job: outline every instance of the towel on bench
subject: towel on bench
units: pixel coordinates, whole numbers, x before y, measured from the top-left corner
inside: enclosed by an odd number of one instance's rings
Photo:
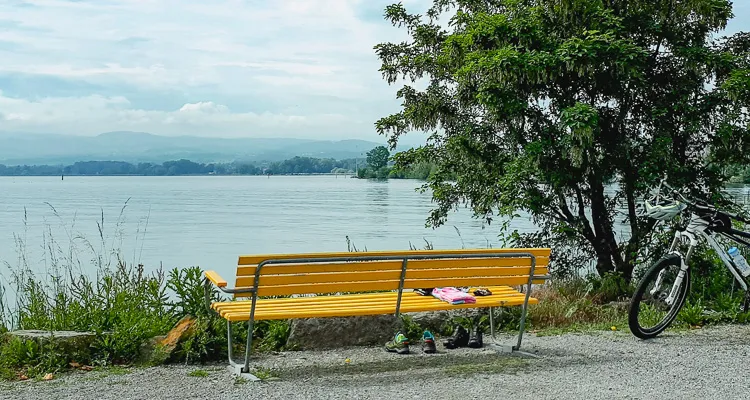
[[[470,294],[464,292],[454,287],[445,287],[443,288],[434,288],[432,291],[432,295],[440,300],[453,304],[476,303],[475,297]]]

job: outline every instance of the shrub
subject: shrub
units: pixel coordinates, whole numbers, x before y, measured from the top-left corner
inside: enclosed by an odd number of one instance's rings
[[[62,246],[54,240],[49,232],[45,233],[44,258],[49,264],[44,272],[34,271],[27,261],[33,258],[26,253],[26,244],[17,237],[18,264],[13,266],[5,262],[16,306],[11,311],[2,304],[4,289],[0,284],[0,333],[10,329],[25,329],[93,331],[96,335],[89,358],[73,360],[80,363],[125,364],[138,360],[143,346],[154,337],[166,334],[186,314],[195,317],[196,323],[185,341],[165,361],[207,361],[226,359],[226,323],[206,306],[202,272],[199,267],[175,268],[165,273],[159,269],[147,275],[142,264],[134,266],[123,262],[120,249],[107,247],[106,243],[121,243],[123,239],[114,240],[104,237],[103,217],[98,223],[100,247],[79,236],[71,236],[68,246]],[[8,377],[8,370],[17,372],[21,370],[53,372],[66,367],[69,357],[43,345],[4,340],[0,344],[0,368],[4,369],[3,375]],[[258,350],[278,350],[284,348],[289,334],[289,323],[285,321],[271,321],[256,324],[254,331]],[[234,324],[233,334],[238,351],[242,351],[247,337],[246,324]],[[93,272],[88,274],[79,273],[85,263],[80,259],[89,259]],[[209,294],[210,300],[221,300],[220,292],[214,289]]]

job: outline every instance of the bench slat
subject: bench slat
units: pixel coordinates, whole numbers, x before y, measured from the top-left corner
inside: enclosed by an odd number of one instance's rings
[[[530,267],[488,267],[478,268],[466,267],[468,268],[436,269],[407,270],[405,277],[406,281],[417,279],[444,278],[481,277],[519,276],[528,276],[530,272]],[[547,275],[547,266],[539,266],[534,269],[535,276]]]
[[[429,288],[455,286],[453,287],[472,286],[483,286],[506,285],[510,286],[519,285],[523,285],[528,283],[528,275],[524,276],[490,277],[474,277],[452,278],[418,279],[405,280],[404,284],[404,288],[408,289]],[[540,275],[536,277],[542,278]]]
[[[276,307],[278,303],[282,305],[287,303],[302,304],[308,303],[313,304],[318,304],[323,298],[327,302],[337,302],[352,303],[373,301],[371,299],[389,298],[397,294],[396,291],[362,293],[354,294],[336,294],[317,296],[302,297],[264,298],[258,299],[268,306],[272,305]],[[226,304],[222,307],[244,307],[251,304],[251,300],[238,300],[229,302],[218,302],[213,304]],[[517,290],[509,286],[501,286],[495,287],[489,286],[493,293],[516,292]],[[418,298],[425,297],[410,290],[405,290],[402,299]]]
[[[397,293],[392,292],[385,294],[349,295],[345,296],[321,296],[313,298],[316,304],[301,305],[297,302],[311,298],[277,299],[259,300],[256,309],[255,319],[259,320],[343,316],[371,315],[395,313],[395,304]],[[402,300],[401,312],[451,310],[449,309],[521,305],[525,295],[510,288],[496,287],[489,287],[493,292],[493,296],[477,297],[477,304],[452,305],[429,296],[422,296],[412,293],[410,297],[406,292]],[[226,302],[214,304],[214,308],[221,313],[223,317],[231,321],[245,321],[249,318],[250,302]],[[348,298],[355,296],[365,298],[369,296],[369,302],[359,303],[355,305],[349,305],[337,301],[344,297]],[[532,297],[529,302],[534,305],[538,300]],[[244,303],[239,308],[236,303]],[[231,304],[232,308],[226,308]]]
[[[392,270],[394,271],[376,271],[337,273],[307,274],[285,275],[261,275],[259,285],[262,286],[270,286],[313,283],[329,283],[338,282],[342,283],[355,282],[382,281],[400,280],[401,271]],[[237,286],[253,286],[254,277],[243,277],[237,279]]]
[[[369,261],[363,262],[300,264],[275,265],[271,264],[263,267],[262,274],[269,274],[273,275],[281,274],[316,273],[351,272],[401,270],[402,266],[402,261]],[[477,259],[446,259],[424,260],[413,260],[408,262],[408,270],[425,269],[448,268],[481,267],[505,267],[530,266],[530,258],[481,258]],[[256,269],[256,265],[240,265],[237,269],[236,277],[254,276]],[[548,257],[537,257],[537,267],[548,265]]]
[[[391,304],[395,307],[397,298],[392,291],[384,293],[374,293],[358,295],[340,295],[274,299],[261,299],[256,306],[256,311],[261,310],[284,311],[309,309],[314,310],[331,307],[369,307],[376,303]],[[221,305],[213,307],[220,309],[222,315],[226,313],[249,311],[250,301],[236,301],[227,303],[214,303]],[[406,292],[402,298],[402,305],[423,302],[425,297],[412,292]],[[510,287],[492,288],[493,296],[500,296],[518,294],[518,291]]]
[[[445,250],[415,250],[393,251],[380,251],[358,252],[357,253],[347,252],[313,253],[283,254],[251,255],[243,255],[239,257],[238,265],[256,265],[264,260],[273,259],[315,258],[350,257],[354,255],[359,256],[390,256],[413,255],[454,254],[490,254],[513,253],[530,253],[537,257],[549,257],[551,249],[547,248],[505,248],[501,249],[467,249]]]
[[[312,273],[289,275],[261,275],[259,286],[269,286],[314,283],[353,282],[400,280],[401,270],[395,271],[376,271],[333,273]],[[482,268],[442,269],[407,270],[405,279],[451,278],[458,277],[487,277],[510,276],[528,276],[531,267],[488,267]],[[236,283],[236,287],[253,287],[254,277],[239,277]],[[546,267],[539,267],[535,269],[535,275],[544,275],[548,272]]]
[[[259,316],[255,320],[260,320],[298,318],[313,318],[347,316],[375,315],[382,314],[395,314],[395,305],[392,306],[374,307],[364,307],[354,308],[350,307],[318,309],[309,311],[286,311],[273,313],[269,312]],[[424,304],[402,305],[401,311],[405,313],[410,312],[416,312],[435,311],[458,308],[459,305],[451,305],[444,302],[440,302],[444,304]],[[470,307],[459,307],[464,308],[499,307],[501,303],[505,306],[513,306],[523,304],[523,297],[516,296],[516,297],[490,304],[482,305],[471,304]],[[239,317],[242,320],[247,320],[247,316],[240,315],[234,314],[227,314],[227,319]],[[529,304],[537,304],[539,300],[530,298]]]
[[[261,286],[258,290],[258,296],[282,296],[294,294],[302,294],[348,292],[358,292],[377,291],[398,290],[399,280],[387,281],[354,282],[344,283],[323,283],[268,286]],[[479,286],[506,285],[510,286],[526,284],[529,277],[517,276],[508,277],[472,278],[428,279],[410,280],[404,282],[404,288],[411,289],[450,286]],[[248,297],[248,294],[238,294],[234,297]],[[534,282],[543,283],[543,279],[538,279]]]
[[[303,284],[289,285],[267,286],[263,286],[258,289],[258,296],[284,296],[294,294],[314,294],[344,292],[360,292],[398,290],[399,284],[399,280],[391,280],[389,281],[376,281],[360,282],[338,283],[325,283]],[[248,294],[238,294],[234,297],[248,297]]]

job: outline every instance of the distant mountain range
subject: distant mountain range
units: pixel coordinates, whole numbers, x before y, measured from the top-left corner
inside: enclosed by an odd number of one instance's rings
[[[185,136],[162,136],[140,132],[109,132],[94,136],[81,136],[0,132],[0,164],[12,165],[71,164],[77,161],[124,161],[132,163],[145,162],[159,163],[170,160],[187,159],[200,163],[243,161],[258,163],[284,160],[296,156],[343,159],[360,157],[369,150],[384,143],[356,140],[327,141],[321,140],[281,138],[220,138]]]

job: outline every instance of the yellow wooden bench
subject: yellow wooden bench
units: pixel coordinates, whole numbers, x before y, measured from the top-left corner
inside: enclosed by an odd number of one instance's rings
[[[253,335],[248,335],[244,363],[235,363],[232,353],[232,322],[248,321],[248,332],[252,332],[254,321],[264,320],[375,315],[471,308],[490,308],[510,306],[522,306],[519,335],[516,345],[503,347],[507,351],[518,351],[521,345],[528,305],[537,303],[537,299],[530,297],[532,283],[543,283],[547,276],[547,266],[550,252],[549,248],[481,249],[361,252],[253,255],[239,256],[234,290],[227,288],[227,282],[214,271],[204,272],[207,296],[212,284],[235,297],[235,301],[212,302],[211,308],[227,321],[230,366],[235,372],[256,379],[248,372]],[[453,305],[430,296],[420,295],[410,290],[421,288],[479,286],[491,288],[492,296],[476,296],[476,303]],[[494,321],[490,312],[491,333],[494,340]],[[289,295],[317,294],[312,297],[289,297]],[[513,286],[526,287],[524,292],[514,289]]]

